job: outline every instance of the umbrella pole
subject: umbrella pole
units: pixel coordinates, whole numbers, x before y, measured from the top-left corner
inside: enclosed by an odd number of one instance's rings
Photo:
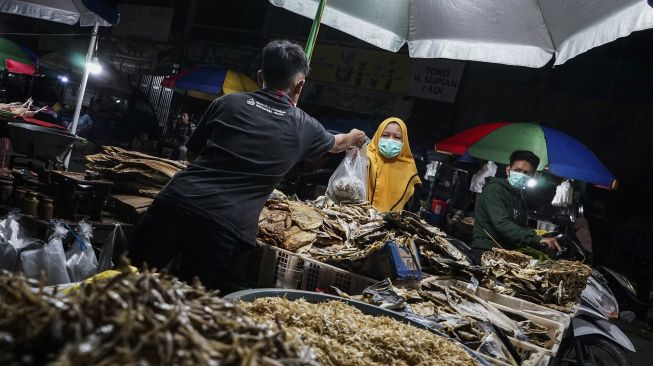
[[[92,60],[93,54],[97,40],[97,36],[99,25],[97,22],[94,25],[91,38],[88,49],[86,57],[86,64],[84,69],[84,73],[82,79],[78,92],[75,110],[74,111],[73,119],[70,126],[70,133],[76,134],[77,126],[82,106],[87,83],[89,75],[89,69],[88,65]],[[65,159],[64,164],[65,169],[69,168],[68,167],[72,150],[68,154]]]
[[[33,75],[32,73],[30,84],[28,97],[29,95],[30,99],[32,96],[34,83],[37,71],[38,71],[39,64],[37,63],[36,63],[34,71]]]
[[[316,41],[319,30],[320,25],[325,6],[326,6],[327,0],[320,0],[318,6],[315,17],[314,18],[306,45],[305,50],[309,64],[310,64],[311,59],[313,51]]]

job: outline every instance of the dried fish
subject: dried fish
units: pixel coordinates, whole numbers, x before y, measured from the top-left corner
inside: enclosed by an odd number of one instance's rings
[[[138,152],[125,150],[117,147],[109,146],[104,146],[101,154],[86,155],[87,169],[99,172],[103,178],[114,182],[116,188],[121,189],[129,193],[134,193],[143,195],[153,197],[161,190],[176,173],[186,167],[186,163],[152,156]]]
[[[483,254],[482,263],[486,271],[486,276],[481,280],[482,285],[497,292],[513,296],[544,305],[559,311],[572,312],[577,304],[581,293],[586,286],[588,279],[592,272],[591,268],[579,262],[562,260],[551,260],[543,262],[531,261],[531,257],[518,252],[495,248]]]
[[[111,279],[85,285],[65,297],[49,295],[35,283],[17,275],[3,274],[0,280],[0,365],[164,365],[220,365],[224,364],[261,365],[317,365],[313,350],[301,341],[287,336],[283,327],[277,327],[271,331],[246,314],[240,306],[222,299],[214,292],[207,292],[199,285],[188,286],[165,274],[154,274],[147,272],[139,274],[123,273]]]
[[[290,199],[276,190],[268,201],[259,218],[258,238],[260,242],[304,254],[320,261],[347,267],[353,262],[364,259],[383,247],[389,239],[399,244],[408,244],[415,241],[419,247],[422,257],[427,264],[427,268],[436,274],[451,273],[453,268],[472,273],[471,261],[445,238],[443,232],[419,219],[417,215],[407,212],[381,214],[367,203],[345,204],[337,204],[324,195],[314,201],[302,202]],[[292,225],[288,224],[284,226],[277,223],[286,220],[289,215],[292,219]],[[303,233],[299,233],[295,227],[299,228]]]
[[[286,340],[298,338],[315,349],[318,362],[325,365],[477,365],[477,361],[468,354],[464,349],[448,339],[386,317],[364,315],[357,309],[340,301],[332,301],[316,304],[307,303],[304,299],[292,301],[282,298],[259,298],[252,303],[240,303],[255,320],[266,323],[273,332],[278,332],[279,327],[285,331]]]

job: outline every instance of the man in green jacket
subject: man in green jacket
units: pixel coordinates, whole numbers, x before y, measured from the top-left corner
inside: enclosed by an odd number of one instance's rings
[[[560,247],[554,238],[543,238],[537,235],[534,230],[527,227],[526,205],[522,195],[522,191],[534,175],[540,160],[535,154],[529,151],[514,151],[510,157],[510,164],[506,169],[507,179],[489,178],[476,202],[475,213],[475,223],[473,231],[472,252],[472,259],[479,264],[482,253],[489,250],[494,246],[500,246],[506,249],[514,249],[528,247],[539,249],[549,248],[547,249],[560,252]]]

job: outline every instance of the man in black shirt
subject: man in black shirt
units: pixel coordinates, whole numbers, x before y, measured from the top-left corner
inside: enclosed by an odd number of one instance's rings
[[[137,226],[129,245],[129,255],[136,266],[146,262],[152,267],[164,268],[175,258],[178,266],[171,270],[184,281],[197,275],[206,287],[222,288],[234,256],[255,246],[259,215],[268,197],[289,170],[299,161],[316,159],[327,152],[341,152],[351,145],[363,146],[366,134],[355,129],[347,134],[331,135],[319,123],[296,106],[308,69],[308,61],[302,48],[287,41],[273,41],[262,50],[262,69],[257,76],[264,89],[254,93],[242,93],[226,95],[215,100],[205,113],[186,145],[190,158],[199,155],[186,169],[176,174],[156,198]]]

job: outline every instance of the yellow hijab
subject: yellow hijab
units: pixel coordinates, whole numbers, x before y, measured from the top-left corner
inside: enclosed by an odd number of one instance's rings
[[[367,148],[367,154],[369,161],[368,188],[368,201],[377,209],[382,212],[399,211],[403,209],[406,203],[414,195],[415,184],[421,184],[413,157],[409,145],[406,125],[402,120],[396,117],[390,117],[382,122],[378,128]],[[389,123],[397,123],[402,130],[403,142],[403,147],[399,155],[393,159],[385,158],[379,151],[378,144],[384,130]]]

